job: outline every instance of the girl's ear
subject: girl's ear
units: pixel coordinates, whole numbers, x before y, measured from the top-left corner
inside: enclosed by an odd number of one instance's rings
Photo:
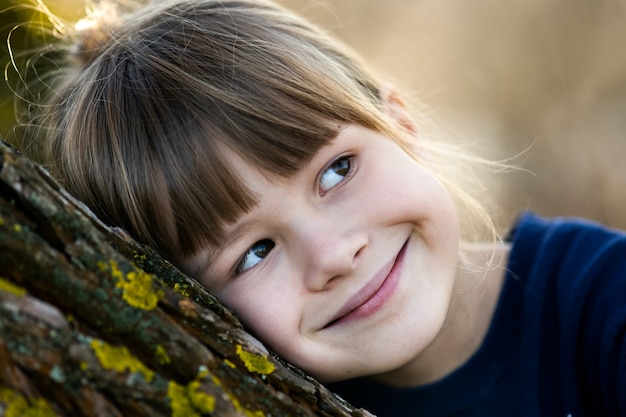
[[[381,102],[386,113],[390,116],[402,127],[408,132],[414,135],[417,135],[417,125],[414,119],[408,111],[405,104],[396,88],[389,85],[385,85],[380,88],[379,94]]]

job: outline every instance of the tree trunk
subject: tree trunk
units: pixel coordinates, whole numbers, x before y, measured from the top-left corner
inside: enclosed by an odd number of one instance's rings
[[[210,294],[147,247],[138,244],[121,230],[111,229],[95,218],[86,207],[68,194],[40,167],[24,158],[5,144],[0,143],[0,414],[8,417],[27,416],[202,416],[369,416],[368,412],[351,407],[313,379],[273,355],[257,340],[245,331],[236,317]]]

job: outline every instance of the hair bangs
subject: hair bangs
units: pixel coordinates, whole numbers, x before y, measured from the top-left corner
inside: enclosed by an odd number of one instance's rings
[[[129,15],[123,25],[112,28],[106,44],[64,85],[65,93],[57,98],[50,114],[50,160],[59,161],[58,176],[67,180],[68,189],[84,201],[107,222],[126,229],[139,240],[174,258],[191,256],[207,245],[217,246],[223,241],[225,228],[255,206],[255,197],[246,186],[225,152],[230,151],[268,175],[287,177],[296,173],[347,124],[355,123],[381,132],[388,128],[380,108],[377,82],[347,50],[291,14],[262,2],[236,1],[230,3],[189,1],[164,2],[154,13]],[[73,114],[70,121],[62,114]]]
[[[178,113],[194,118],[186,121],[182,127],[166,134],[160,132],[152,136],[152,141],[162,141],[167,143],[157,144],[155,148],[159,154],[149,172],[161,171],[162,181],[151,181],[155,184],[162,182],[166,185],[168,206],[154,211],[164,214],[162,221],[174,225],[173,233],[153,233],[154,238],[159,239],[158,246],[165,248],[167,253],[176,257],[189,257],[206,245],[219,246],[224,238],[225,226],[233,223],[256,204],[255,195],[245,186],[237,167],[227,153],[232,152],[243,161],[271,176],[289,177],[301,169],[320,149],[337,135],[340,124],[319,121],[314,130],[310,128],[310,119],[307,124],[295,117],[280,118],[281,123],[262,120],[249,115],[233,114],[234,110],[219,106],[212,107],[208,102],[200,106],[180,103],[175,107]],[[212,117],[207,117],[206,112],[211,113]]]

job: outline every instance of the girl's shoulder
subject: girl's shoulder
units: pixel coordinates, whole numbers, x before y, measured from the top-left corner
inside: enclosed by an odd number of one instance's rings
[[[626,415],[626,339],[626,233],[588,220],[564,218],[546,219],[531,213],[523,213],[510,234],[511,248],[508,264],[507,286],[519,299],[519,324],[524,327],[521,350],[526,357],[542,358],[529,381],[556,379],[550,381],[545,388],[555,390],[555,395],[566,395],[570,404],[595,398],[592,402],[601,411],[598,415]],[[547,363],[555,363],[547,373],[545,369]]]
[[[513,243],[508,265],[512,270],[522,268],[521,275],[526,276],[534,271],[539,273],[549,267],[551,276],[568,273],[569,278],[593,275],[604,275],[615,273],[623,277],[626,266],[626,231],[613,229],[589,220],[577,218],[560,218],[547,219],[530,212],[524,212],[518,219],[507,240]]]
[[[526,303],[536,302],[538,307],[558,310],[558,317],[579,320],[588,323],[608,323],[612,321],[610,315],[620,313],[626,327],[626,232],[606,227],[598,223],[583,219],[562,218],[546,219],[531,213],[524,213],[520,217],[510,235],[511,246],[507,266],[508,281],[518,281],[523,289]]]

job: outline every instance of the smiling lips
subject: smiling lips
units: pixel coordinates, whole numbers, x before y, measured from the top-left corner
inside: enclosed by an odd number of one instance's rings
[[[404,258],[408,242],[407,240],[395,258],[384,266],[374,277],[370,282],[369,282],[343,306],[331,321],[324,328],[332,327],[347,323],[364,318],[378,311],[392,295],[399,281],[400,275],[400,271]]]

